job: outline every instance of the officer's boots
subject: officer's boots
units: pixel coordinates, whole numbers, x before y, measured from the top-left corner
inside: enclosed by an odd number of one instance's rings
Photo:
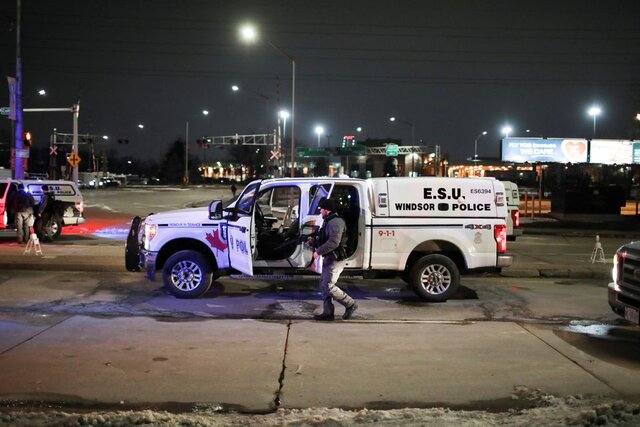
[[[323,304],[323,312],[318,315],[314,315],[314,320],[321,321],[330,321],[334,320],[334,306],[330,297],[324,299]]]

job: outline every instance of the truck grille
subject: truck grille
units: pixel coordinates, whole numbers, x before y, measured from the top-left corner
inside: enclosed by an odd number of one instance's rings
[[[636,250],[626,249],[620,253],[618,264],[618,285],[625,295],[624,302],[631,305],[640,306],[640,251]],[[635,300],[635,303],[629,300],[631,299]],[[617,298],[621,299],[621,295]]]

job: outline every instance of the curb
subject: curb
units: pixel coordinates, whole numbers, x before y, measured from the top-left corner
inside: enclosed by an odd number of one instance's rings
[[[610,271],[606,271],[576,268],[518,268],[504,268],[499,275],[503,277],[522,278],[563,278],[586,279],[601,279],[606,280],[611,279],[611,275]]]

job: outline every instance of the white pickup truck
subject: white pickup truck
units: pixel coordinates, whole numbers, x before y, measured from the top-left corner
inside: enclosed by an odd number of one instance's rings
[[[481,269],[497,269],[510,265],[512,259],[506,252],[506,210],[503,184],[494,179],[418,177],[410,178],[336,179],[332,178],[285,178],[254,181],[247,185],[234,204],[223,210],[221,200],[213,200],[208,208],[195,208],[152,214],[144,218],[136,217],[132,222],[125,253],[127,269],[131,271],[145,270],[147,278],[155,281],[156,271],[160,271],[164,285],[177,298],[195,298],[205,293],[215,279],[225,274],[240,272],[250,276],[256,274],[308,274],[313,262],[312,249],[305,244],[306,236],[318,228],[322,221],[318,204],[322,197],[331,197],[337,201],[339,214],[345,219],[348,235],[345,275],[360,275],[366,278],[393,273],[402,277],[425,300],[435,302],[445,301],[455,293],[460,283],[460,273]]]
[[[26,190],[33,196],[35,203],[39,204],[43,194],[42,186],[47,185],[55,198],[52,215],[49,222],[42,229],[38,238],[44,241],[52,241],[59,237],[64,226],[79,225],[85,223],[83,198],[76,183],[71,181],[43,180],[24,180],[2,179],[0,183],[0,234],[8,233],[15,234],[15,222],[14,213],[10,211],[8,204],[12,196],[18,189],[18,184],[23,184]]]

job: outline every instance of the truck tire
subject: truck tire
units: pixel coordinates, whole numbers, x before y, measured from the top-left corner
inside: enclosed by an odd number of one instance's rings
[[[62,218],[59,216],[52,216],[47,222],[40,227],[40,233],[38,233],[38,237],[40,241],[47,242],[53,242],[61,233],[63,222]]]
[[[163,282],[166,289],[174,296],[187,299],[196,298],[202,295],[208,291],[212,283],[212,270],[210,265],[205,256],[199,252],[191,250],[182,250],[170,256],[163,266]]]
[[[417,295],[426,301],[431,302],[444,302],[456,292],[460,284],[460,276],[459,271],[455,263],[449,257],[439,254],[431,254],[420,258],[412,267],[410,273],[410,283]]]
[[[54,216],[49,224],[49,228],[50,230],[48,234],[50,235],[52,240],[53,240],[57,239],[60,235],[63,227],[63,218],[59,216]]]

